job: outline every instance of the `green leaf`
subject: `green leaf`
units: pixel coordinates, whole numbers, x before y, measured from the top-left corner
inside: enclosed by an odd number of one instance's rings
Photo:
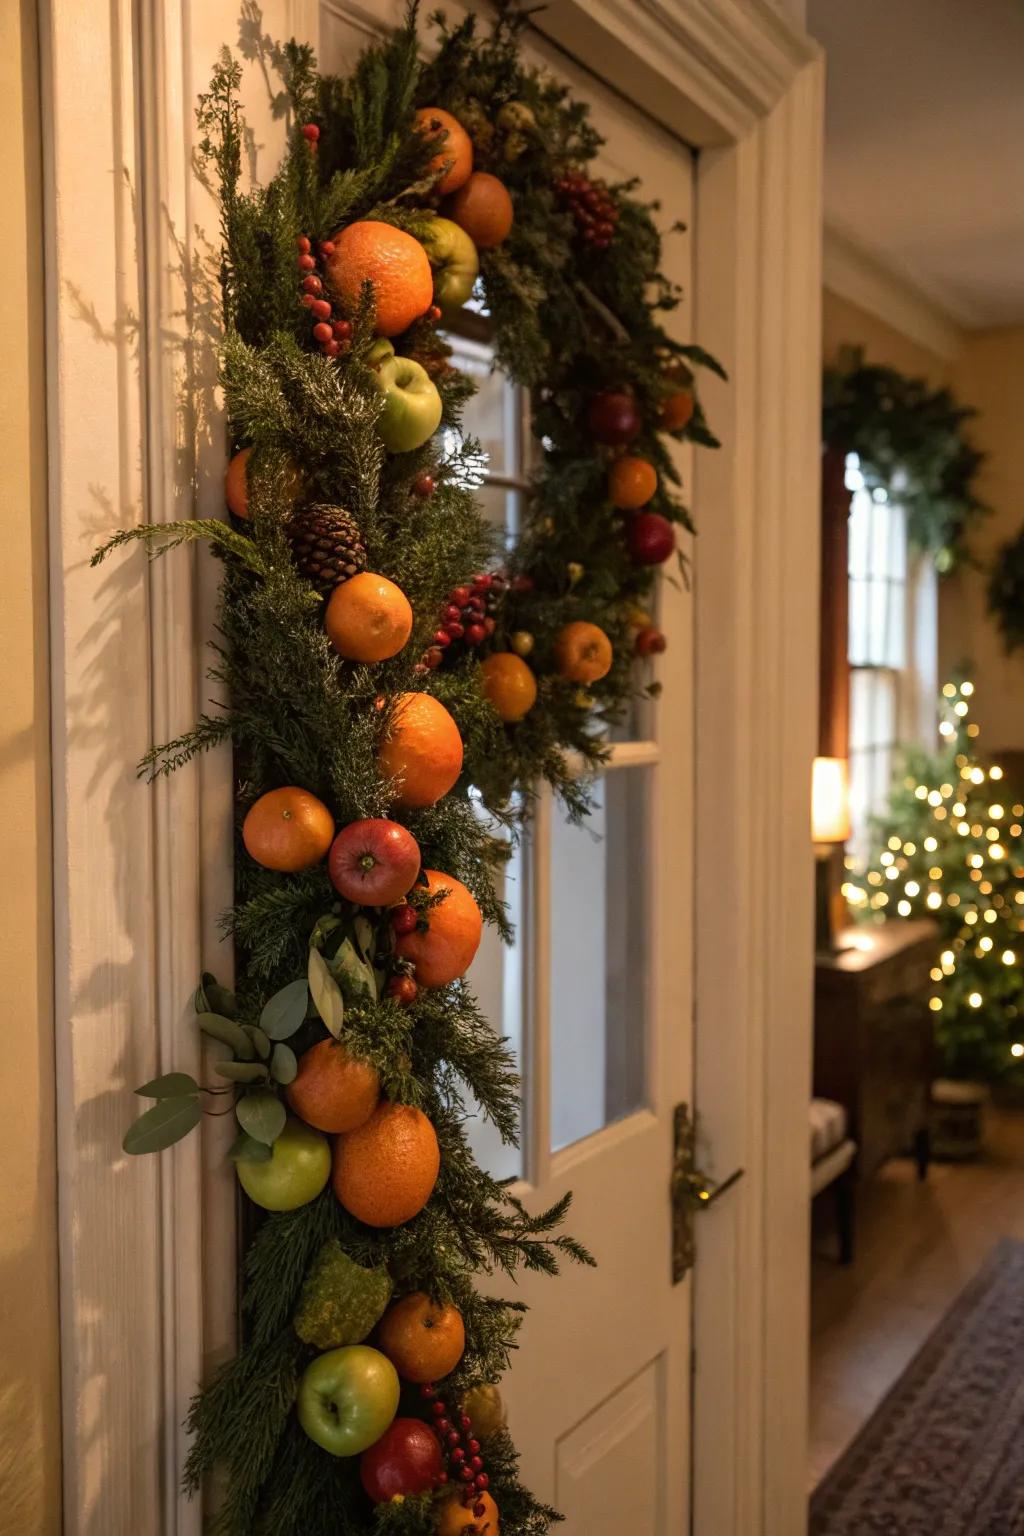
[[[161,1151],[180,1140],[199,1123],[202,1115],[201,1105],[197,1095],[161,1099],[131,1126],[125,1135],[122,1145],[125,1152],[134,1155]]]
[[[270,1069],[272,1077],[280,1084],[286,1085],[294,1081],[298,1070],[298,1063],[295,1053],[288,1045],[279,1042],[274,1046]]]
[[[355,918],[353,926],[355,933],[356,941],[363,956],[368,959],[371,957],[374,937],[374,927],[365,916],[360,915]]]
[[[236,1106],[236,1116],[241,1128],[257,1141],[271,1146],[284,1129],[287,1117],[284,1105],[274,1092],[268,1089],[246,1094]]]
[[[350,1001],[366,997],[373,1001],[377,1000],[377,987],[372,967],[358,954],[351,940],[346,938],[339,947],[332,961],[331,968],[334,974],[339,977],[343,984],[343,989]]]
[[[208,1008],[233,1020],[237,1015],[237,1002],[234,992],[218,983],[213,973],[203,972],[201,989],[207,1001]]]
[[[233,1161],[267,1162],[272,1158],[272,1148],[267,1144],[257,1140],[245,1132],[240,1132],[229,1150],[228,1156]]]
[[[244,1062],[231,1059],[226,1059],[215,1063],[214,1070],[219,1076],[232,1081],[245,1083],[266,1082],[268,1074],[267,1067],[261,1062]]]
[[[212,1012],[199,1012],[198,1017],[199,1028],[207,1035],[226,1045],[242,1060],[252,1060],[255,1055],[255,1050],[249,1038],[236,1022],[222,1015]]]
[[[283,1040],[292,1036],[305,1020],[308,997],[308,985],[306,979],[299,979],[288,984],[273,995],[266,1003],[260,1016],[260,1027],[271,1041]]]
[[[136,1095],[156,1099],[190,1096],[199,1092],[199,1085],[191,1075],[183,1073],[169,1073],[154,1079],[135,1089]]]
[[[264,1061],[269,1059],[271,1047],[269,1038],[260,1026],[246,1025],[241,1026],[252,1042],[260,1059]]]
[[[318,1012],[329,1033],[336,1039],[340,1038],[344,1017],[344,1005],[341,990],[330,972],[320,951],[314,948],[309,951],[309,989]]]
[[[192,1004],[195,1012],[199,1014],[206,1012],[211,1011],[211,1006],[202,982],[196,986],[196,988],[193,994]]]

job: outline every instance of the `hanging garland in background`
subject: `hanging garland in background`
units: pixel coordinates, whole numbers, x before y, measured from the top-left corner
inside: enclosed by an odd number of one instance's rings
[[[556,1516],[521,1486],[496,1384],[509,1362],[522,1308],[479,1292],[475,1276],[591,1259],[560,1227],[568,1200],[534,1217],[472,1161],[464,1121],[476,1106],[514,1143],[519,1079],[464,982],[486,920],[508,931],[493,879],[543,777],[577,818],[588,808],[587,782],[567,766],[571,753],[593,770],[606,755],[607,730],[638,691],[653,691],[647,659],[665,646],[650,613],[655,575],[690,522],[666,439],[714,445],[694,390],[693,367],[719,365],[661,328],[679,295],[659,271],[660,234],[632,184],[608,187],[587,173],[600,143],[583,104],[520,59],[521,16],[503,12],[490,36],[438,20],[439,52],[422,64],[412,12],[405,27],[365,54],[348,80],[318,75],[310,49],[292,43],[282,51],[294,126],[284,165],[268,186],[241,191],[240,69],[226,51],[199,108],[203,158],[221,190],[224,327],[221,376],[233,450],[225,488],[230,517],[127,529],[98,554],[142,538],[155,554],[203,538],[225,562],[213,678],[221,697],[190,733],[148,755],[149,775],[168,773],[226,737],[234,742],[239,822],[235,903],[223,920],[238,960],[235,993],[205,974],[195,994],[196,1026],[221,1049],[208,1084],[174,1071],[137,1090],[154,1102],[125,1136],[128,1152],[159,1151],[190,1131],[213,1100],[238,1117],[234,1164],[253,1217],[243,1266],[241,1350],[192,1404],[188,1489],[218,1469],[222,1494],[212,1528],[224,1536],[323,1536],[356,1531],[541,1536]],[[516,548],[503,550],[473,498],[482,478],[479,449],[458,430],[472,383],[454,368],[440,328],[469,298],[480,277],[499,365],[532,392],[533,432],[544,448]],[[492,821],[485,824],[467,791],[480,790]]]
[[[1024,647],[1024,527],[1016,537],[1001,545],[991,568],[988,589],[988,606],[1002,635],[1004,646],[1008,654]]]
[[[991,509],[975,495],[974,482],[984,457],[963,435],[963,424],[977,415],[973,409],[959,405],[948,389],[931,390],[924,379],[908,377],[893,369],[865,363],[862,348],[842,348],[838,367],[825,370],[823,386],[823,438],[826,445],[844,454],[857,453],[868,490],[882,489],[906,510],[910,540],[916,548],[931,555],[940,574],[948,572],[964,557],[964,537],[971,523]]]

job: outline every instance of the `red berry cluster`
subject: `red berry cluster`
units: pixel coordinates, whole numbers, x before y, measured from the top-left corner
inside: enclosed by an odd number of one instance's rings
[[[502,573],[480,573],[473,577],[471,584],[457,586],[451,590],[441,612],[439,626],[433,637],[433,643],[424,654],[421,664],[426,671],[439,667],[447,648],[460,641],[472,648],[478,648],[495,630],[498,607],[508,582]]]
[[[607,250],[611,244],[620,215],[619,210],[604,181],[592,181],[581,172],[572,171],[555,182],[555,192],[571,213],[581,238],[597,250]]]
[[[463,1502],[478,1518],[484,1515],[487,1507],[478,1498],[489,1486],[489,1478],[484,1469],[480,1443],[472,1434],[472,1420],[465,1414],[455,1416],[430,1382],[421,1387],[421,1396],[430,1403],[434,1429],[447,1455],[451,1475],[464,1485]],[[449,1474],[442,1473],[439,1482],[448,1482]],[[468,1526],[467,1535],[475,1530],[475,1526]]]
[[[302,277],[302,303],[310,310],[313,320],[312,334],[323,354],[334,358],[350,347],[353,327],[349,320],[332,318],[332,305],[324,295],[323,284],[316,271],[317,262],[312,252],[311,242],[306,235],[297,237],[296,245],[298,250],[297,265]],[[331,241],[323,241],[318,246],[319,257],[323,259],[333,254],[334,246]]]

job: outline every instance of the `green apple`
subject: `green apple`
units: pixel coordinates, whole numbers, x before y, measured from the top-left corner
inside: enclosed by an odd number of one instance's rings
[[[459,225],[443,217],[431,218],[428,232],[423,242],[434,271],[434,300],[446,316],[451,315],[465,304],[470,297],[479,271],[479,257],[473,240]]]
[[[424,368],[412,359],[401,356],[385,356],[376,373],[377,386],[384,395],[385,405],[378,423],[378,430],[388,451],[397,454],[411,451],[421,447],[433,434],[441,422],[442,404],[437,388]]]
[[[296,1118],[290,1116],[284,1129],[273,1144],[269,1160],[261,1161],[237,1160],[235,1166],[241,1186],[255,1204],[272,1211],[293,1210],[312,1201],[324,1187],[330,1175],[332,1161],[330,1144],[325,1136]]]
[[[376,1349],[360,1344],[334,1349],[315,1358],[304,1372],[299,1385],[297,1400],[298,1419],[306,1434],[323,1449],[337,1457],[357,1456],[379,1440],[394,1419],[399,1404],[400,1388],[397,1372],[389,1359]]]

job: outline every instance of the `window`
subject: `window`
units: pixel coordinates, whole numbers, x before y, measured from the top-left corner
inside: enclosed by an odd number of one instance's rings
[[[871,818],[883,810],[890,795],[897,744],[932,740],[937,682],[937,600],[935,568],[927,557],[916,554],[909,546],[905,514],[896,497],[890,498],[884,489],[867,490],[855,453],[846,460],[846,485],[852,494],[848,542],[850,706],[849,762],[852,836],[850,853],[859,861],[868,855]]]
[[[653,740],[648,755],[612,762],[594,790],[594,811],[585,826],[573,826],[543,789],[532,827],[503,870],[500,891],[517,934],[513,946],[504,946],[493,930],[486,930],[469,978],[486,1016],[506,1038],[518,1062],[526,1064],[527,1040],[544,1040],[550,1060],[531,1063],[530,1082],[548,1084],[545,1110],[549,1150],[554,1154],[643,1106],[647,1099],[646,991],[635,979],[647,973],[644,959],[648,930],[643,900],[644,871],[650,865]],[[479,392],[467,403],[463,426],[484,450],[483,487],[477,494],[492,523],[510,537],[517,532],[528,485],[531,440],[527,397],[495,370],[485,331],[449,337],[456,365],[476,378]],[[517,1149],[503,1146],[494,1128],[470,1107],[469,1140],[479,1163],[497,1179],[513,1179],[529,1175],[528,1159]],[[635,755],[639,727],[654,736],[654,707],[646,703],[638,709],[629,732]],[[534,1015],[540,1010],[549,1021],[542,1031]],[[528,1117],[530,1088],[524,1089],[524,1108]]]

